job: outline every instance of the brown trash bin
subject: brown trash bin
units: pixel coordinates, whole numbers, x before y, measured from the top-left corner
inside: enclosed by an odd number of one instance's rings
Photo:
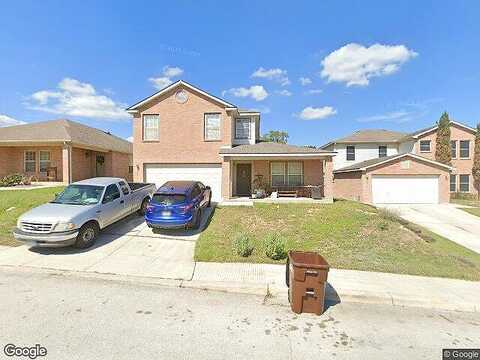
[[[330,267],[324,258],[317,253],[313,252],[288,251],[287,274],[287,284],[289,287],[289,299],[292,311],[296,313],[314,313],[318,315],[322,314],[324,310],[325,291],[329,268]]]

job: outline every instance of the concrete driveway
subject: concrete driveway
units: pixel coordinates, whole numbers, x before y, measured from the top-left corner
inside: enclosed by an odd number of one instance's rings
[[[204,211],[200,230],[182,230],[154,231],[146,226],[143,217],[132,215],[108,227],[102,231],[95,245],[89,249],[81,250],[70,248],[59,249],[39,248],[30,248],[25,245],[4,249],[0,253],[0,265],[36,267],[61,270],[80,271],[131,276],[155,277],[168,279],[191,280],[195,265],[193,260],[195,244],[201,233],[207,227],[214,210],[213,206]]]
[[[480,217],[472,215],[458,208],[451,204],[440,204],[436,205],[384,205],[383,207],[398,213],[404,219],[422,226],[471,250],[480,253]]]

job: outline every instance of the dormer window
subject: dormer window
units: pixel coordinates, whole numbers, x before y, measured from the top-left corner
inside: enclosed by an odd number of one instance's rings
[[[238,139],[250,139],[251,137],[250,118],[237,118],[235,121],[235,138]]]
[[[378,148],[378,152],[379,158],[386,157],[387,155],[387,146],[383,145],[380,145]]]

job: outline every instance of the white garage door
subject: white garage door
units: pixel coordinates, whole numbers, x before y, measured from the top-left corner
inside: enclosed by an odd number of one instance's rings
[[[428,204],[434,204],[439,202],[438,196],[439,192],[438,176],[372,176],[372,189],[373,203],[380,204],[400,204],[405,203]]]
[[[212,200],[217,202],[221,200],[221,189],[222,171],[221,164],[144,164],[144,177],[146,182],[155,183],[157,188],[168,181],[188,180],[199,181],[206,185],[211,187],[212,191]]]

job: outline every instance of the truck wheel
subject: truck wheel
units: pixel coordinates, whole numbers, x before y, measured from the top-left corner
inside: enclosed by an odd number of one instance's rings
[[[75,243],[74,246],[81,249],[87,248],[93,245],[98,235],[99,231],[98,225],[92,222],[85,224],[81,227]]]
[[[198,209],[195,216],[195,222],[192,228],[196,230],[200,228],[202,216],[202,210],[200,209]]]
[[[143,216],[145,215],[148,203],[148,198],[145,198],[142,202],[140,209],[137,212],[138,215]]]

